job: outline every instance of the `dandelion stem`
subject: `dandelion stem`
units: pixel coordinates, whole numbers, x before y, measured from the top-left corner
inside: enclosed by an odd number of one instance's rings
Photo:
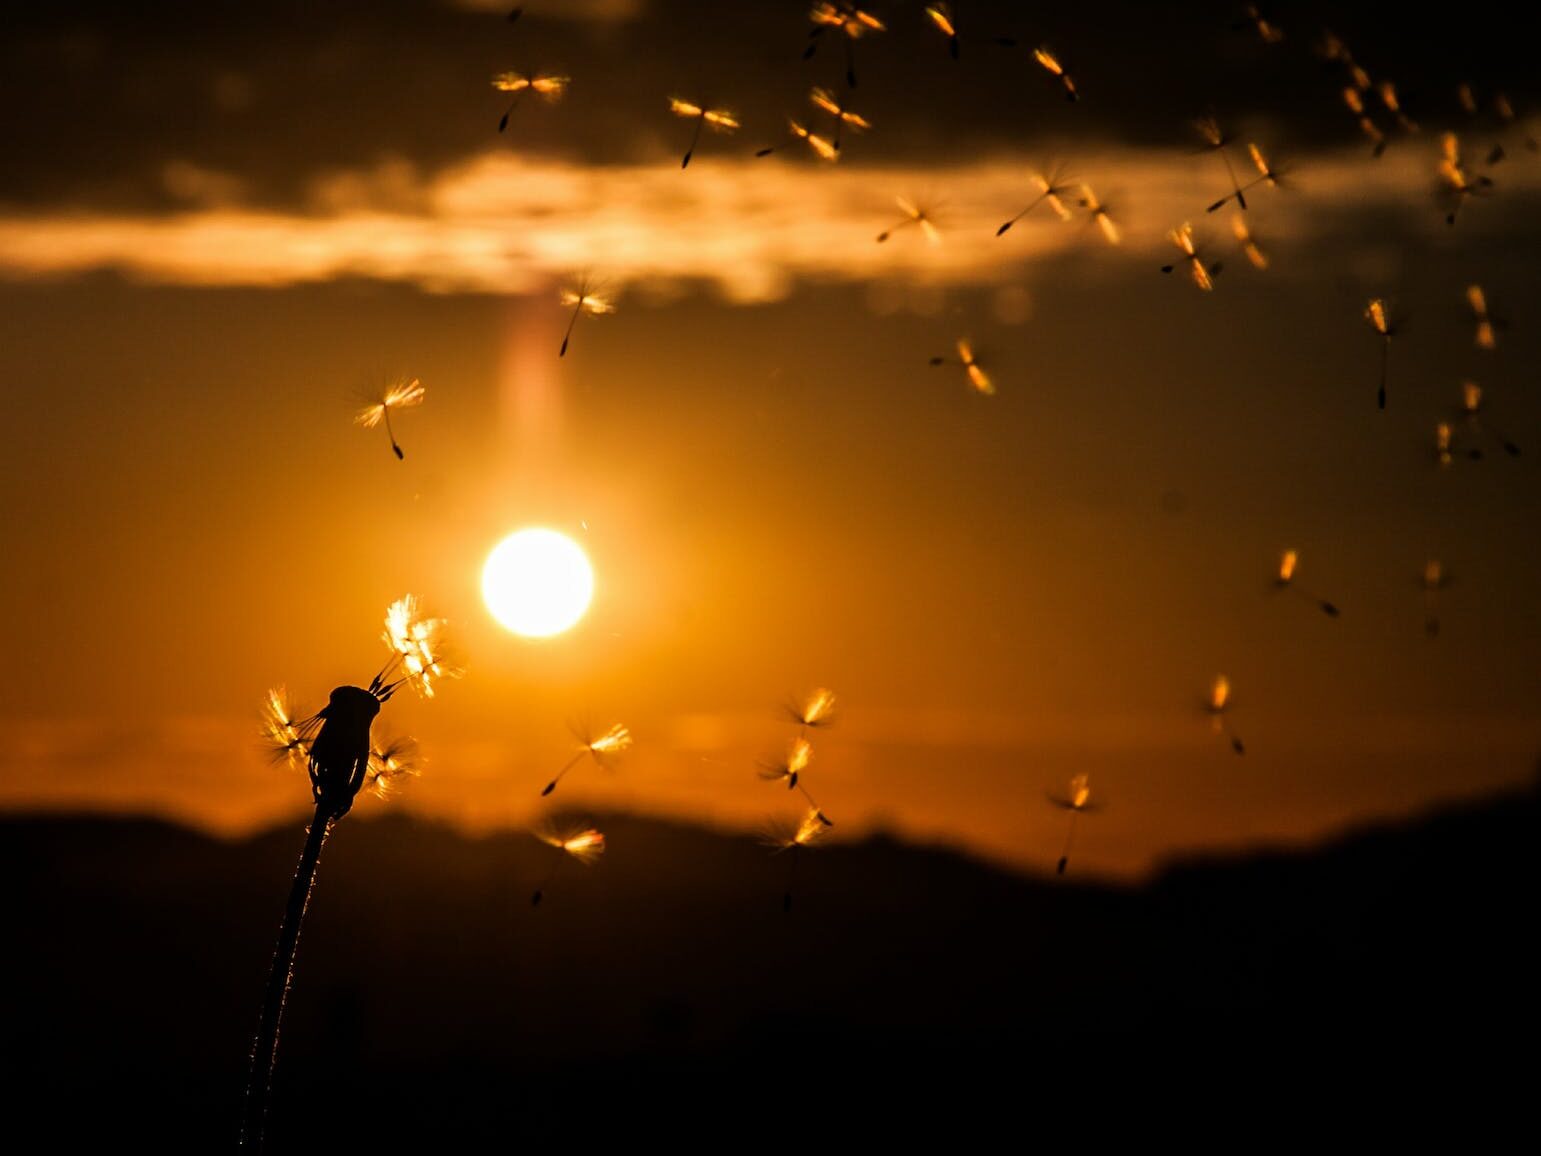
[[[318,805],[315,819],[309,827],[281,925],[253,1048],[240,1137],[241,1147],[259,1153],[263,1150],[267,1112],[277,1048],[280,1023],[292,977],[298,938],[312,888],[321,851],[336,817],[322,805]]]

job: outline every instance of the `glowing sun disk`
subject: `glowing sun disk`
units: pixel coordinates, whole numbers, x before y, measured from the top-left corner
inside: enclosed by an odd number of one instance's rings
[[[580,547],[566,535],[544,528],[525,528],[504,538],[490,553],[482,571],[482,592],[485,603],[495,620],[512,632],[525,637],[540,638],[558,634],[572,627],[584,614],[592,598],[594,581],[590,563]]]

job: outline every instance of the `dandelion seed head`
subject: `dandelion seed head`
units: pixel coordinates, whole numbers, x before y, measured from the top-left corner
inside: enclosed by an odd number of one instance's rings
[[[957,35],[949,4],[943,3],[936,3],[925,7],[925,13],[935,26],[945,35],[951,37]]]
[[[380,743],[371,743],[368,770],[365,780],[365,786],[373,790],[378,798],[387,798],[399,787],[404,779],[421,775],[422,760],[416,740],[403,736]]]
[[[1297,565],[1298,555],[1294,549],[1287,549],[1282,554],[1279,567],[1277,581],[1281,584],[1288,584],[1292,579]]]
[[[366,428],[375,428],[385,419],[387,410],[415,407],[423,402],[427,390],[417,378],[399,380],[388,385],[381,395],[359,410],[355,418],[356,423]]]
[[[273,762],[286,762],[292,769],[303,769],[308,765],[310,748],[319,720],[314,717],[298,720],[288,701],[285,689],[281,687],[269,690],[262,712],[262,735]]]
[[[1083,810],[1090,801],[1091,793],[1089,782],[1089,775],[1085,773],[1080,773],[1073,776],[1070,781],[1068,799],[1071,808],[1075,810]]]
[[[795,720],[805,727],[816,727],[827,724],[833,720],[836,704],[836,694],[827,688],[817,688],[802,703],[794,706],[791,712]]]
[[[596,757],[618,755],[631,747],[633,740],[627,727],[617,723],[600,736],[585,743],[586,749]]]
[[[1481,407],[1483,390],[1476,382],[1467,381],[1462,384],[1462,405],[1465,412],[1470,415],[1476,415]]]
[[[1365,317],[1374,329],[1384,337],[1390,337],[1390,331],[1386,303],[1382,298],[1373,298],[1368,302],[1365,312]]]

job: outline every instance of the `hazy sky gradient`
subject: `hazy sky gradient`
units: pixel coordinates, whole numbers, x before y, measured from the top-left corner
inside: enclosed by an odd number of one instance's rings
[[[1214,16],[1221,71],[1207,100],[1243,110],[1264,148],[1296,163],[1295,190],[1257,190],[1248,219],[1274,263],[1253,271],[1205,204],[1226,187],[1217,158],[1193,155],[1186,73],[1144,106],[1064,105],[1039,70],[951,64],[912,6],[892,10],[893,32],[858,45],[859,99],[878,123],[837,166],[749,157],[814,84],[839,81],[837,53],[799,61],[806,22],[793,4],[774,43],[744,16],[743,105],[768,109],[757,124],[677,167],[687,130],[663,102],[699,73],[729,74],[722,8],[676,36],[679,6],[642,5],[635,20],[542,23],[442,10],[361,22],[336,74],[297,67],[350,27],[284,10],[216,45],[88,15],[18,36],[23,62],[70,51],[126,88],[113,139],[13,128],[19,176],[0,207],[0,381],[11,434],[0,464],[10,544],[0,592],[9,613],[0,802],[148,809],[235,831],[301,808],[304,784],[264,763],[254,732],[262,693],[282,682],[303,705],[378,669],[383,608],[409,589],[450,619],[469,674],[432,703],[393,700],[381,724],[419,737],[430,765],[396,804],[484,826],[534,819],[539,789],[566,757],[568,720],[630,724],[638,745],[614,778],[576,769],[555,799],[753,824],[796,806],[753,773],[790,735],[776,704],[820,684],[840,693],[844,718],[818,742],[807,782],[846,834],[880,823],[1039,868],[1058,855],[1063,816],[1043,796],[1083,769],[1108,807],[1082,827],[1077,857],[1089,871],[1135,872],[1182,848],[1299,837],[1527,778],[1541,748],[1538,480],[1536,157],[1519,144],[1452,230],[1431,195],[1439,141],[1429,130],[1370,160],[1302,35],[1278,61]],[[499,536],[533,522],[578,536],[599,575],[594,610],[571,635],[535,644],[505,634],[480,605],[479,566]],[[1031,166],[1058,156],[1119,211],[1129,238],[1113,250],[1085,223],[1030,218],[997,240]],[[575,83],[563,105],[521,108],[506,140],[486,77],[547,43]],[[428,401],[397,424],[406,462],[352,422],[352,393],[402,373],[422,378]],[[556,287],[585,267],[625,289],[616,316],[582,321],[564,360]],[[1192,218],[1225,266],[1212,296],[1157,271],[1180,220]],[[1391,351],[1390,406],[1375,410],[1378,344],[1360,315],[1370,294],[1391,296],[1409,320]],[[943,199],[943,245],[902,233],[875,245],[898,193]],[[153,110],[232,69],[247,79],[245,105],[206,100],[183,126]],[[1212,734],[1200,703],[1218,672],[1230,675],[1243,759]],[[1466,378],[1486,389],[1485,418],[1526,451],[1511,459],[1454,416]],[[1494,352],[1475,349],[1463,292],[1478,280],[1509,327]],[[1337,622],[1269,583],[1284,547],[1301,551],[1300,583],[1342,605]],[[971,397],[958,367],[926,363],[971,336],[1000,393]],[[1054,42],[1092,81],[1124,53],[1066,26]],[[1421,567],[1436,555],[1451,573],[1438,640],[1425,637]],[[1023,126],[1001,112],[949,137],[951,118],[1000,90],[1040,116]],[[1438,469],[1432,443],[1440,419],[1487,456]],[[1276,75],[1323,99],[1260,112],[1263,80]],[[1460,124],[1453,102],[1409,67],[1431,115]],[[412,86],[354,92],[335,77],[404,75]],[[1383,51],[1417,65],[1431,56],[1411,34]],[[938,94],[933,109],[905,84],[911,71]],[[650,91],[608,106],[585,93]]]

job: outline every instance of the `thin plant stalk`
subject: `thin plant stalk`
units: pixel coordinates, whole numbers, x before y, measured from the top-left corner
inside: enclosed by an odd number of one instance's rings
[[[308,905],[322,848],[336,819],[323,805],[318,805],[315,819],[309,827],[282,921],[252,1052],[241,1133],[241,1147],[260,1154],[264,1146],[266,1121],[281,1020],[292,979],[299,934]]]

